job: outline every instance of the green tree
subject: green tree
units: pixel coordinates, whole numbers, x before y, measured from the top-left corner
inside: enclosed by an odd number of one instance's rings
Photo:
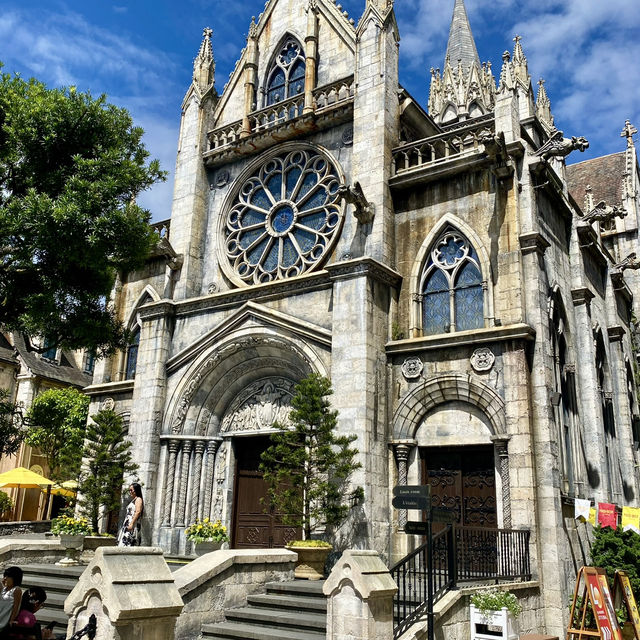
[[[132,461],[131,442],[125,439],[125,430],[122,418],[112,410],[103,410],[92,416],[87,428],[84,447],[82,455],[85,462],[79,485],[79,506],[90,522],[94,531],[99,531],[100,516],[103,511],[107,513],[119,508],[121,502],[123,475],[135,472],[139,466]]]
[[[355,435],[338,435],[336,431],[338,411],[331,410],[328,397],[332,392],[330,380],[317,374],[311,374],[296,385],[290,415],[292,428],[288,429],[276,422],[274,428],[281,430],[271,435],[271,444],[262,454],[260,467],[268,487],[268,494],[272,505],[281,513],[284,524],[303,528],[304,539],[308,539],[321,526],[338,526],[347,517],[353,495],[362,496],[362,488],[351,491],[349,481],[353,472],[362,466],[356,459],[358,450],[350,446],[357,439]]]
[[[640,535],[631,530],[624,531],[619,526],[616,530],[609,527],[596,527],[594,531],[594,540],[591,550],[592,565],[605,569],[610,583],[612,585],[616,569],[625,571],[628,575],[635,598],[640,600]]]
[[[127,333],[107,303],[117,271],[127,271],[143,264],[157,238],[149,225],[149,212],[136,205],[135,199],[139,193],[166,177],[156,160],[148,162],[148,153],[141,141],[143,130],[134,126],[127,111],[107,103],[104,95],[95,99],[88,93],[78,92],[74,87],[50,89],[35,79],[27,80],[0,72],[0,326],[48,339],[48,347],[86,348],[99,355],[106,355],[127,344]]]
[[[9,392],[4,389],[0,389],[0,457],[12,455],[19,449],[20,445],[24,438],[24,433],[22,429],[22,416],[21,412],[17,406],[9,400]]]
[[[28,427],[24,441],[32,447],[37,447],[47,458],[49,464],[51,478],[60,482],[78,477],[88,414],[89,397],[74,388],[49,389],[35,398],[25,417]]]

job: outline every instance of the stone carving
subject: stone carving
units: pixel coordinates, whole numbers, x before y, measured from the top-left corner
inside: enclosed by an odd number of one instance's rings
[[[555,129],[548,141],[537,150],[535,155],[539,156],[544,160],[548,160],[553,157],[566,158],[573,150],[578,150],[582,152],[589,147],[589,143],[587,139],[581,136],[579,137],[573,136],[569,139],[563,137],[563,132]]]
[[[495,360],[495,356],[489,348],[485,347],[482,347],[475,350],[470,358],[470,363],[475,372],[483,372],[488,371],[493,367]]]
[[[208,291],[208,294],[213,294],[217,292],[218,291],[218,287],[217,283],[213,282],[212,282],[210,283],[209,283],[207,291]]]
[[[230,179],[230,174],[228,169],[222,169],[217,172],[215,179],[215,185],[217,188],[221,188],[227,185]]]
[[[622,272],[625,270],[630,269],[635,270],[640,269],[640,260],[637,259],[637,255],[635,252],[631,252],[625,259],[618,263],[614,265],[612,269],[616,271]]]
[[[351,127],[347,127],[342,133],[341,139],[344,146],[351,146],[353,143],[353,128]]]
[[[406,379],[414,379],[419,378],[422,372],[424,367],[423,363],[420,358],[413,356],[405,359],[401,367],[402,373]]]
[[[112,397],[109,397],[105,398],[101,405],[101,410],[113,411],[115,407],[115,401]]]
[[[493,171],[499,179],[505,178],[511,176],[514,171],[514,167],[507,150],[504,133],[501,131],[496,134],[489,132],[482,134],[479,138],[479,142],[483,144],[484,150],[488,158],[495,164]]]
[[[180,434],[192,399],[205,377],[223,360],[237,351],[262,345],[275,347],[280,350],[294,353],[299,361],[308,364],[306,357],[292,344],[276,338],[259,337],[251,336],[225,346],[217,351],[214,355],[207,359],[189,382],[181,396],[172,424],[172,434]],[[292,363],[287,363],[290,368]]]
[[[594,208],[590,211],[582,218],[582,222],[586,222],[591,223],[596,222],[607,223],[616,218],[617,217],[622,218],[626,217],[627,212],[624,208],[615,206],[609,206],[604,200],[596,204]]]
[[[213,509],[213,519],[222,519],[223,513],[223,492],[226,472],[227,442],[223,441],[218,449],[215,466],[215,495]]]
[[[237,396],[223,418],[221,432],[231,432],[270,429],[275,421],[283,425],[289,425],[290,400],[293,394],[294,382],[285,378],[271,378],[267,380],[260,380],[250,385]]]
[[[353,187],[346,185],[341,185],[338,189],[337,194],[339,199],[344,200],[345,202],[354,206],[354,215],[360,224],[367,224],[373,220],[374,214],[373,205],[369,203],[365,197],[360,183],[356,181]]]

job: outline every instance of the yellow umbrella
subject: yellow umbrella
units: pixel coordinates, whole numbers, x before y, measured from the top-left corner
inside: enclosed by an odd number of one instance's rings
[[[75,497],[76,491],[69,489],[64,486],[67,483],[62,483],[62,485],[55,484],[51,485],[51,489],[50,493],[55,495],[59,495],[65,497]],[[43,492],[47,492],[48,489],[45,487],[40,488]]]
[[[23,467],[19,467],[0,474],[0,487],[9,488],[39,488],[43,485],[53,485],[54,482],[41,475]]]

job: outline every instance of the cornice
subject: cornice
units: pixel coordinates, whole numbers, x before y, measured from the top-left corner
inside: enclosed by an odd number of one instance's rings
[[[613,325],[615,326],[608,327],[607,330],[609,341],[612,342],[621,341],[626,332],[623,326],[617,325]]]
[[[402,280],[402,276],[398,272],[370,257],[364,257],[335,263],[327,266],[326,269],[332,281],[341,280],[345,280],[365,276],[394,288],[398,288]]]
[[[525,255],[535,252],[540,255],[544,255],[545,251],[550,246],[550,242],[539,232],[533,230],[532,232],[524,233],[519,236],[519,240],[522,254]]]
[[[148,321],[162,317],[172,317],[175,311],[175,302],[167,299],[155,302],[146,304],[140,307],[138,311],[138,315],[141,321]]]
[[[134,380],[125,380],[127,381],[122,381],[89,385],[82,390],[86,395],[93,396],[108,394],[120,394],[133,391],[134,385]]]
[[[530,341],[534,339],[536,334],[535,329],[526,323],[518,323],[512,325],[464,331],[425,337],[388,342],[384,347],[388,356],[447,348],[515,340]]]
[[[588,287],[579,287],[581,288],[572,289],[571,292],[572,299],[574,306],[578,306],[584,304],[589,304],[591,300],[596,296]]]

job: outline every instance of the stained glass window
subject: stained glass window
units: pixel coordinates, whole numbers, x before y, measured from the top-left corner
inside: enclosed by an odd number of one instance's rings
[[[275,60],[266,82],[266,91],[265,106],[271,105],[304,92],[305,70],[305,57],[300,45],[295,39],[288,39],[281,49]]]
[[[313,148],[303,148],[281,153],[268,160],[240,183],[231,208],[226,216],[224,231],[226,256],[234,272],[246,283],[255,284],[299,275],[316,267],[328,253],[337,239],[343,216],[343,209],[338,196],[338,189],[342,182],[336,167],[322,152]]]
[[[127,349],[126,374],[126,379],[129,380],[135,378],[138,350],[140,338],[140,331],[138,327],[134,332],[130,343]]]
[[[475,250],[464,236],[452,228],[448,228],[436,241],[430,252],[429,258],[423,273],[421,286],[423,334],[429,335],[447,332],[452,330],[459,331],[481,328],[484,324],[484,297],[482,276],[478,257]]]

